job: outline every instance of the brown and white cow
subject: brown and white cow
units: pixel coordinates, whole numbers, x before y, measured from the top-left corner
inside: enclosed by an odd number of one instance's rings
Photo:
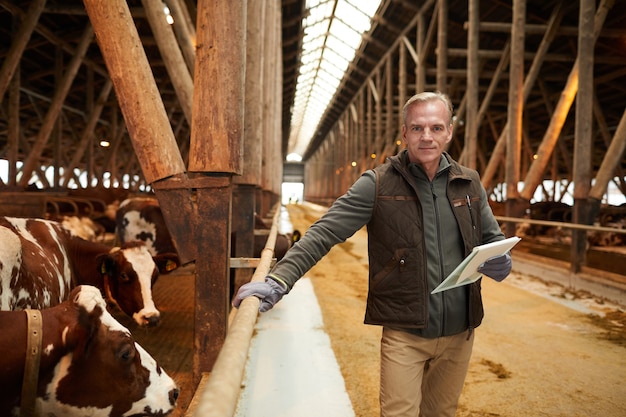
[[[177,252],[167,227],[157,199],[149,197],[131,197],[121,202],[116,215],[116,234],[120,242],[144,241],[153,255]],[[301,233],[297,230],[293,233],[277,235],[274,250],[275,257],[280,260],[292,245],[299,240]],[[254,256],[259,257],[266,243],[267,235],[256,234],[254,238]],[[255,214],[255,229],[269,229],[261,217]]]
[[[107,312],[105,302],[99,290],[92,286],[78,286],[71,291],[68,300],[54,307],[41,310],[42,339],[34,408],[36,416],[165,416],[173,410],[178,396],[178,389],[176,384],[147,352],[135,341],[130,332]],[[28,355],[26,341],[28,337],[27,313],[23,311],[1,311],[0,317],[0,412],[2,416],[19,415],[25,364]]]
[[[143,241],[152,255],[167,254],[177,254],[177,250],[174,244],[168,229],[157,199],[149,197],[130,197],[120,203],[116,213],[116,236],[119,241],[123,243],[134,241]]]
[[[140,325],[156,325],[161,315],[153,303],[151,287],[160,272],[165,273],[171,271],[176,260],[166,255],[152,256],[140,241],[114,248],[101,243],[88,241],[72,235],[57,222],[40,219],[0,217],[0,310],[12,310],[29,308],[40,309],[53,306],[65,301],[71,289],[77,285],[86,284],[98,287],[109,301],[115,304]]]

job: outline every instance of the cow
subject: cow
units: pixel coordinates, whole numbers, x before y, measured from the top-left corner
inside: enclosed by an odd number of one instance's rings
[[[276,235],[276,239],[274,247],[274,255],[277,260],[281,260],[289,249],[292,247],[295,242],[299,241],[302,233],[297,229],[292,232],[294,233],[278,234]],[[261,234],[255,234],[254,241],[254,251],[255,257],[259,257],[267,241],[267,235]],[[255,230],[269,230],[270,228],[261,217],[256,212],[254,219]]]
[[[131,197],[121,202],[116,215],[116,235],[119,242],[144,241],[153,255],[176,252],[175,246],[168,230],[157,199],[150,197]],[[302,235],[297,230],[293,233],[277,235],[274,251],[275,257],[280,261],[287,251]],[[259,258],[267,239],[267,235],[257,234],[254,238],[254,256]],[[260,230],[269,228],[260,216],[255,213],[255,228]]]
[[[22,384],[27,381],[24,388],[25,398],[24,408],[31,410],[38,416],[164,416],[173,411],[179,394],[176,383],[134,339],[128,329],[123,326],[107,311],[105,301],[97,287],[82,285],[74,288],[66,301],[54,307],[40,310],[41,345],[28,351],[26,341],[35,330],[29,327],[27,316],[34,311],[0,311],[0,400],[0,416],[19,416],[21,409]],[[39,358],[38,372],[25,375],[25,364],[37,354]],[[34,404],[27,400],[34,397]]]
[[[74,235],[86,240],[103,242],[105,237],[106,232],[103,226],[86,216],[61,216],[58,218],[48,218],[51,220],[59,222]]]
[[[134,241],[143,241],[152,255],[157,255],[167,253],[178,253],[165,222],[164,218],[157,199],[149,197],[130,197],[120,203],[116,213],[116,238],[122,243]]]
[[[81,284],[93,285],[100,289],[109,302],[116,305],[125,313],[132,317],[139,326],[157,325],[161,314],[154,305],[151,288],[160,273],[166,273],[176,268],[176,259],[166,254],[153,257],[142,242],[135,242],[112,248],[102,243],[88,241],[72,235],[59,223],[44,219],[0,217],[0,310],[39,309],[53,306],[64,301],[72,288]]]

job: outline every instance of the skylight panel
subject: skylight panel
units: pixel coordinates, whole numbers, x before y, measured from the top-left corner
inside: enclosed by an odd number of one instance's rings
[[[303,155],[320,121],[342,80],[347,69],[362,41],[362,34],[370,29],[372,17],[380,5],[380,0],[307,0],[306,4],[308,15],[303,20],[303,45],[300,72],[296,89],[288,148],[288,152]]]
[[[329,40],[333,40],[335,42],[339,42],[352,49],[356,49],[361,44],[362,33],[354,30],[352,26],[350,26],[339,20],[335,19],[332,24],[331,27]]]
[[[348,57],[347,58],[331,49],[326,49],[324,55],[324,59],[329,62],[327,67],[332,68],[341,68],[341,73],[336,76],[342,78],[344,73],[352,58],[351,56]],[[351,55],[355,53],[350,50]],[[333,72],[337,72],[337,70],[333,70]],[[319,65],[325,64],[324,62]],[[350,61],[346,60],[349,59]]]

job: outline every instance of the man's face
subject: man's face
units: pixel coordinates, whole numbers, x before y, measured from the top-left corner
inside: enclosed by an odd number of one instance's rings
[[[425,168],[434,165],[438,166],[440,158],[445,146],[452,139],[452,127],[449,119],[448,112],[444,103],[438,100],[434,100],[427,102],[417,102],[412,104],[408,109],[405,122],[402,126],[402,137],[407,146],[410,161],[421,165]]]

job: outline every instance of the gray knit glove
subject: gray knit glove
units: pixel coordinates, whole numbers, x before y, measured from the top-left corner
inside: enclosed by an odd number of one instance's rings
[[[495,256],[488,259],[482,264],[477,268],[477,271],[499,282],[503,280],[508,276],[511,271],[512,267],[512,261],[511,257],[508,253],[501,255]]]
[[[244,298],[251,296],[257,296],[261,301],[259,309],[260,312],[265,312],[271,309],[277,302],[281,300],[284,295],[289,292],[287,286],[273,279],[267,275],[264,282],[250,282],[241,286],[238,291],[233,300],[233,307],[238,308]]]

